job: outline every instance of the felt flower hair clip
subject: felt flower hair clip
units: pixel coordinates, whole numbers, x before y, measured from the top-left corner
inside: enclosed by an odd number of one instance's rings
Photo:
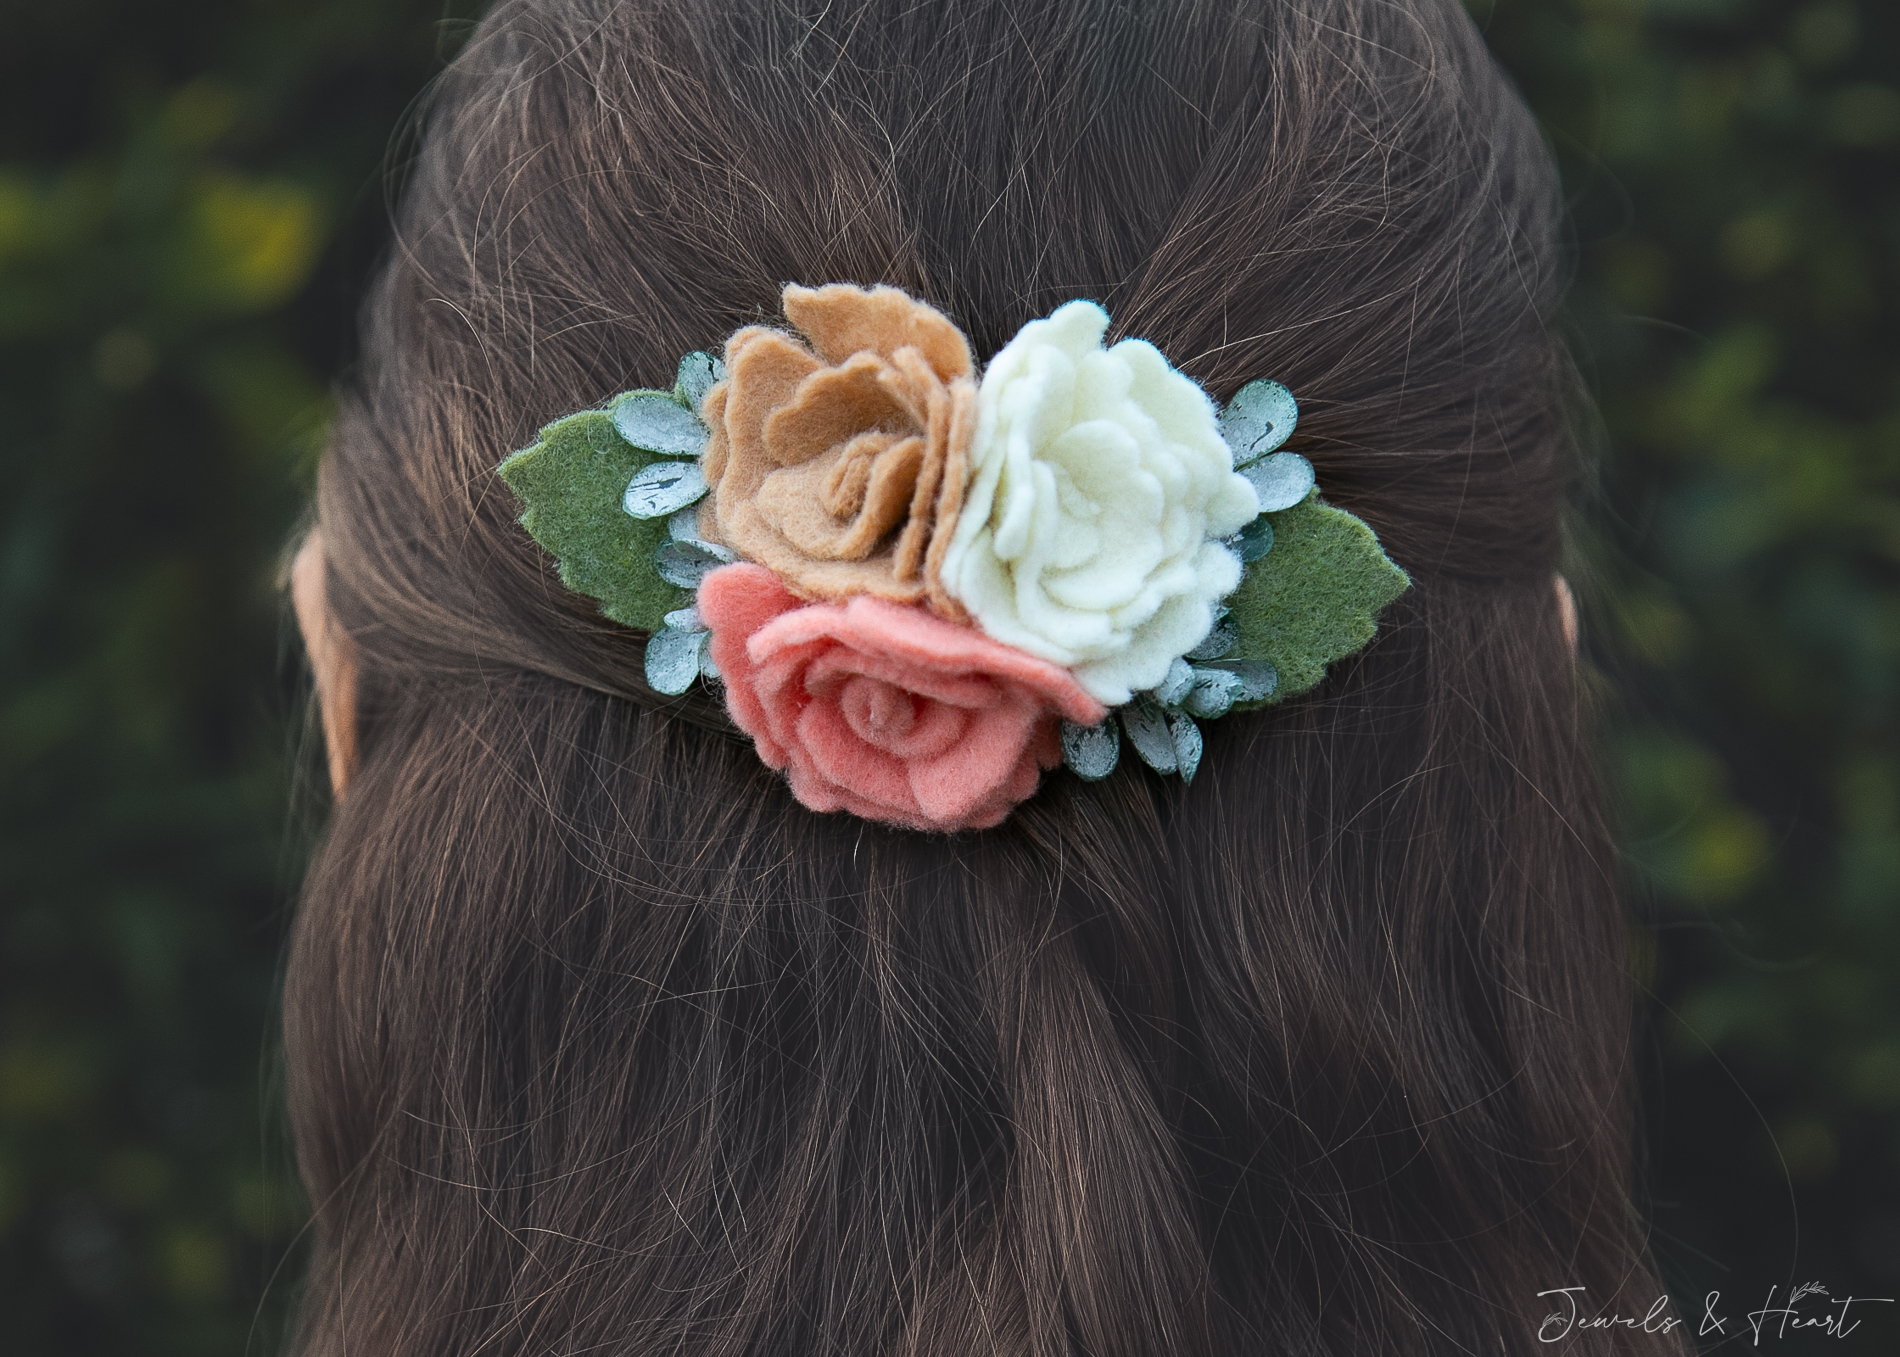
[[[557,559],[563,585],[596,599],[605,616],[644,632],[648,686],[674,696],[703,681],[722,687],[728,713],[805,806],[931,831],[995,826],[1060,762],[1091,781],[1113,772],[1125,741],[1151,769],[1192,781],[1202,756],[1201,722],[1296,696],[1373,638],[1379,613],[1410,585],[1364,522],[1320,499],[1311,463],[1283,446],[1298,420],[1295,397],[1274,381],[1251,382],[1222,409],[1145,340],[1104,343],[1109,317],[1098,304],[1077,300],[1029,323],[979,372],[963,334],[943,314],[891,287],[786,287],[787,329],[753,326],[733,334],[720,357],[688,354],[671,391],[637,390],[551,424],[498,469],[524,505],[523,527]]]

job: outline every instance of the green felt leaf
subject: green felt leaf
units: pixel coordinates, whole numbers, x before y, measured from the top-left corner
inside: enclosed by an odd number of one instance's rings
[[[1240,639],[1234,658],[1270,663],[1278,674],[1278,687],[1267,701],[1277,701],[1309,690],[1324,678],[1328,664],[1360,651],[1374,637],[1378,614],[1410,586],[1409,577],[1386,557],[1370,527],[1354,515],[1325,504],[1316,494],[1272,517],[1274,545],[1270,553],[1247,566],[1238,589],[1226,600]],[[1263,705],[1243,702],[1236,708]]]
[[[564,586],[598,600],[602,614],[631,627],[654,632],[664,627],[665,615],[691,603],[690,593],[660,578],[654,553],[669,537],[665,518],[638,520],[625,513],[622,503],[629,481],[640,468],[665,457],[632,447],[617,433],[610,413],[597,410],[568,416],[541,429],[537,443],[508,457],[497,470],[525,506],[520,521],[534,539],[556,557]]]

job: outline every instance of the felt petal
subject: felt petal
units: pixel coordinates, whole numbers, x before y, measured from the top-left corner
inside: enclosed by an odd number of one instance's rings
[[[1077,665],[1074,672],[1079,685],[1108,706],[1121,706],[1134,692],[1153,689],[1165,681],[1173,658],[1183,654],[1206,635],[1212,624],[1212,607],[1199,596],[1185,591],[1174,594],[1140,627],[1133,632],[1132,643],[1120,651]]]
[[[751,563],[739,563],[725,566],[709,574],[700,584],[694,603],[710,630],[736,640],[741,646],[750,635],[781,614],[805,606],[804,601],[787,589],[773,572]]]
[[[897,440],[894,435],[874,430],[856,436],[836,450],[835,455],[826,459],[830,466],[812,495],[834,517],[852,519],[864,506],[869,487],[871,470],[877,455]]]
[[[909,346],[899,350],[879,380],[903,403],[913,422],[923,431],[917,450],[917,464],[911,479],[911,497],[903,518],[903,528],[894,549],[894,573],[904,581],[922,576],[931,539],[941,531],[947,533],[954,525],[954,512],[948,521],[939,514],[941,487],[946,468],[954,464],[960,476],[965,461],[961,449],[950,446],[958,398],[954,388],[971,386],[966,377],[949,387],[937,380],[919,349]]]
[[[972,716],[967,708],[921,699],[918,695],[865,676],[860,676],[839,694],[839,704],[854,732],[867,743],[905,762],[938,758],[958,744],[970,727]]]
[[[1036,714],[1012,703],[983,713],[971,722],[956,747],[938,757],[912,763],[909,783],[919,808],[934,821],[960,824],[975,810],[985,805],[1020,762]]]
[[[875,748],[898,757],[904,753],[901,747],[918,722],[920,704],[915,695],[866,675],[854,675],[842,685],[836,695],[837,704],[851,730],[859,738]]]
[[[904,347],[917,347],[943,382],[970,375],[974,369],[967,343],[959,329],[938,311],[890,286],[860,288],[845,284],[831,284],[815,289],[792,285],[785,288],[782,299],[787,318],[810,338],[815,349],[827,363],[839,364],[860,351],[871,351],[887,359]]]
[[[1046,328],[1049,341],[1078,357],[1101,347],[1110,319],[1106,310],[1097,303],[1084,299],[1077,299],[1060,306],[1044,320],[1030,323]]]
[[[766,734],[773,744],[785,751],[778,766],[796,766],[806,758],[799,726],[807,709],[824,701],[822,696],[814,697],[803,681],[813,659],[821,657],[827,648],[820,642],[808,646],[761,650],[756,645],[747,649],[757,663],[750,676],[750,683],[763,712]]]
[[[1056,768],[1062,761],[1062,753],[1059,735],[1059,718],[1045,714],[1035,727],[1025,751],[1040,769],[1046,770]],[[1021,794],[1025,796],[1030,793],[1026,791]]]
[[[798,748],[809,768],[827,781],[877,805],[908,810],[916,807],[907,773],[901,761],[864,741],[852,730],[841,709],[831,702],[813,702],[800,713],[796,727]]]
[[[911,424],[923,428],[929,424],[931,405],[943,401],[949,385],[932,368],[921,350],[913,346],[906,346],[894,351],[880,372],[879,380],[891,400],[900,407]]]
[[[1129,395],[1142,411],[1156,422],[1160,436],[1177,443],[1200,444],[1205,448],[1217,447],[1228,470],[1231,465],[1224,441],[1220,439],[1214,404],[1198,384],[1170,364],[1154,345],[1141,339],[1123,339],[1108,351],[1128,366],[1131,376]]]
[[[935,517],[924,554],[923,573],[927,597],[932,610],[954,622],[968,621],[968,613],[945,583],[948,554],[961,523],[970,470],[968,450],[976,418],[976,387],[969,379],[962,379],[949,386],[950,406],[935,508]],[[904,559],[904,543],[900,541],[898,556],[900,567]]]
[[[1213,538],[1226,537],[1238,532],[1259,516],[1262,507],[1257,492],[1244,474],[1228,473],[1217,478],[1214,492],[1204,506],[1206,521],[1205,536]]]
[[[864,431],[903,423],[906,412],[880,379],[887,365],[878,355],[861,352],[837,367],[819,367],[801,381],[789,401],[773,412],[762,427],[765,443],[780,466],[795,466],[814,457]]]
[[[923,440],[914,437],[892,442],[887,434],[873,433],[861,436],[861,441],[801,466],[781,469],[765,477],[755,500],[759,511],[791,544],[815,559],[864,560],[907,515],[925,450]],[[841,518],[828,513],[829,484],[847,458],[865,463],[861,503],[853,516]]]
[[[1056,756],[1044,757],[1056,745],[1052,721],[1045,729],[1039,729],[1007,780],[983,803],[973,808],[957,828],[972,829],[988,828],[1001,822],[1016,805],[1035,793],[1040,779],[1040,770],[1056,766]]]
[[[902,607],[869,597],[852,600],[836,635],[861,649],[907,659],[921,667],[943,672],[974,674],[1012,682],[1033,691],[1074,720],[1088,720],[1098,707],[1062,668],[993,641],[974,629],[947,623],[920,609]]]
[[[722,420],[726,437],[733,449],[768,455],[762,438],[767,419],[794,399],[800,382],[820,367],[816,359],[786,334],[764,327],[747,327],[727,342],[728,381],[723,384],[726,394]]]
[[[832,645],[811,663],[804,678],[808,692],[829,697],[839,691],[855,677],[866,677],[913,693],[922,699],[971,710],[994,706],[1000,699],[995,679],[950,667],[938,668],[922,665],[904,656],[856,647],[848,643]]]

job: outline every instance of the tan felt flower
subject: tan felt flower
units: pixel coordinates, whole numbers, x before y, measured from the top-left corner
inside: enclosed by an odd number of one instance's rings
[[[747,327],[726,344],[727,379],[708,392],[702,414],[712,433],[701,464],[714,493],[700,516],[703,528],[740,554],[770,569],[803,597],[834,600],[864,593],[906,603],[920,601],[959,622],[967,616],[939,583],[941,560],[961,505],[976,402],[974,366],[964,336],[942,313],[894,288],[834,284],[815,289],[789,285],[783,294],[785,314],[810,343],[771,327]]]

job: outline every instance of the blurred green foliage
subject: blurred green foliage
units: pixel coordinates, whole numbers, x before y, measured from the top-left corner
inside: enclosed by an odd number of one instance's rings
[[[381,242],[384,200],[380,169],[392,130],[457,33],[438,2],[237,0],[149,6],[96,2],[9,8],[0,61],[0,529],[0,1309],[0,1350],[23,1353],[202,1353],[276,1350],[298,1266],[295,1241],[305,1215],[285,1145],[270,1023],[271,998],[302,847],[286,806],[305,764],[293,740],[300,679],[275,589],[281,551],[299,512],[365,275]]]
[[[462,33],[468,10],[408,0],[210,0],[181,7],[78,0],[10,14],[0,67],[0,713],[0,1300],[9,1351],[198,1353],[278,1348],[303,1214],[284,1142],[270,1026],[272,988],[304,842],[286,806],[314,765],[292,742],[301,683],[275,586],[385,217],[380,165],[404,108]],[[1874,0],[1475,0],[1474,12],[1551,132],[1571,196],[1577,279],[1569,324],[1607,428],[1603,474],[1575,554],[1591,647],[1613,692],[1605,748],[1643,928],[1634,951],[1653,1011],[1643,1056],[1655,1247],[1683,1307],[1712,1287],[1749,1309],[1769,1284],[1820,1278],[1838,1294],[1900,1295],[1900,236],[1900,8]],[[1851,1350],[1890,1350],[1897,1327],[1873,1313]]]
[[[1639,975],[1653,997],[1646,1097],[1655,1250],[1677,1295],[1698,1298],[1711,1288],[1760,1306],[1770,1284],[1822,1280],[1836,1294],[1900,1296],[1900,448],[1900,7],[1871,0],[1585,0],[1572,4],[1504,0],[1476,14],[1545,121],[1565,169],[1579,266],[1570,323],[1609,433],[1602,488],[1576,562],[1595,586],[1592,624],[1617,696],[1606,767],[1616,788],[1633,893],[1657,928],[1638,943]],[[1884,1306],[1853,1339],[1857,1350],[1900,1351],[1900,1321]]]

